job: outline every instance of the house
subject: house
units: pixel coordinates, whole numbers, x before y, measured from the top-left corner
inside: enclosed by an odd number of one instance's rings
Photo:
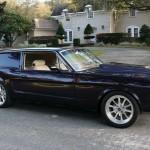
[[[92,27],[94,31],[95,32],[91,35],[95,36],[98,33],[110,33],[114,32],[114,26],[112,14],[110,12],[103,10],[92,11],[92,5],[86,5],[85,7],[85,11],[83,12],[74,12],[70,13],[67,9],[63,9],[61,13],[61,14],[53,13],[51,17],[58,21],[62,23],[64,28],[66,32],[66,39],[64,39],[64,43],[73,43],[73,39],[78,38],[80,38],[80,42],[82,43],[86,43],[88,41],[84,39],[84,31],[87,25],[90,24]],[[94,40],[91,42],[95,42],[95,38]],[[60,13],[60,11],[58,12]]]
[[[139,33],[142,26],[142,25],[146,24],[146,25],[150,26],[150,11],[141,11],[130,9],[132,10],[126,11],[124,11],[122,15],[115,21],[115,32],[123,32],[128,33],[132,36],[130,37],[139,37],[140,35]]]
[[[58,27],[58,22],[55,20],[51,18],[52,19],[47,20],[49,19],[34,19],[34,28],[33,30],[29,32],[29,38],[32,37],[47,36],[54,36]]]

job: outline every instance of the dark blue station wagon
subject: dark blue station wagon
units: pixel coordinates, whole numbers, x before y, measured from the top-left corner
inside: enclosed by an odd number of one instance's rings
[[[131,126],[137,119],[139,114],[150,107],[150,71],[149,67],[142,66],[138,66],[114,63],[104,64],[95,56],[85,49],[77,48],[73,49],[61,48],[30,48],[26,49],[0,50],[0,107],[6,107],[12,105],[16,99],[49,102],[59,105],[92,110],[100,110],[105,120],[112,126],[122,128]]]

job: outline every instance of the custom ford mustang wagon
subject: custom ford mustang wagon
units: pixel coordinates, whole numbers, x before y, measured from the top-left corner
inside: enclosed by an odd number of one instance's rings
[[[0,50],[0,107],[6,107],[12,105],[16,99],[21,100],[48,102],[58,105],[80,108],[91,110],[100,110],[105,120],[112,126],[122,128],[131,126],[137,119],[139,114],[150,107],[150,67],[113,63],[104,64],[95,56],[86,49],[76,48],[28,48],[26,49]]]

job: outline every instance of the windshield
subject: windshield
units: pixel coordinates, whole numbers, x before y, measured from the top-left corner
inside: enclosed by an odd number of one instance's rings
[[[90,50],[78,49],[74,49],[70,50],[65,50],[61,52],[61,54],[65,59],[73,68],[75,71],[79,71],[86,70],[92,68],[98,67],[101,63],[102,65],[102,62],[92,54],[88,51]]]

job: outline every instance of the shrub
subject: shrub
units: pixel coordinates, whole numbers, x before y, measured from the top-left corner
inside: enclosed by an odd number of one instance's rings
[[[144,24],[141,28],[140,31],[140,38],[142,42],[145,42],[146,38],[150,37],[150,27]]]
[[[56,32],[56,38],[61,40],[61,44],[62,44],[62,40],[66,38],[65,33],[66,35],[66,33],[61,22],[60,22]]]
[[[29,44],[35,44],[33,43],[38,44],[47,44],[51,42],[52,42],[52,40],[56,37],[54,36],[38,36],[36,37],[31,37],[29,40]]]
[[[101,34],[97,34],[96,37],[97,42],[103,42],[104,44],[108,44],[108,43],[117,45],[118,44],[121,42],[124,42],[125,40],[125,38],[129,37],[129,34],[125,33],[103,33]]]
[[[80,39],[78,38],[74,39],[73,40],[73,45],[76,46],[80,46]]]
[[[52,47],[58,47],[59,45],[58,39],[53,39],[52,42]]]
[[[150,37],[147,37],[145,40],[146,45],[148,45],[149,47],[150,43]]]
[[[91,39],[95,38],[95,36],[85,36],[84,39]]]
[[[93,29],[90,24],[88,24],[85,29],[84,32],[85,36],[87,34],[92,34],[94,32]]]

